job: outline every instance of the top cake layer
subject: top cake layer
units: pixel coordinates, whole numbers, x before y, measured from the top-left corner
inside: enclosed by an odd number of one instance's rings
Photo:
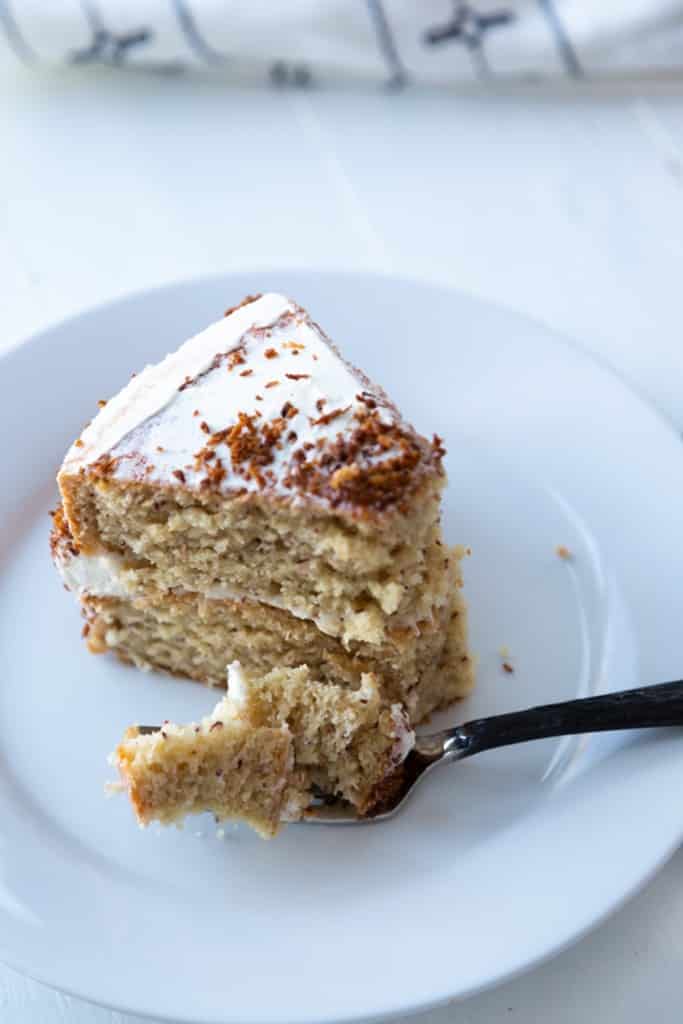
[[[441,475],[442,446],[438,438],[429,443],[411,428],[382,391],[346,361],[302,308],[279,294],[270,294],[246,301],[154,366],[148,366],[104,407],[66,454],[59,480],[82,472],[123,482],[134,481],[231,495],[257,493],[295,501],[303,499],[345,510],[381,510],[398,505],[418,488],[425,476]]]

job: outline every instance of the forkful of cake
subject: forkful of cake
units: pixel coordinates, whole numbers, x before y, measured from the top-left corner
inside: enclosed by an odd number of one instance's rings
[[[267,839],[275,835],[283,822],[302,821],[323,824],[356,824],[384,821],[398,812],[420,781],[437,766],[500,747],[539,739],[589,733],[683,725],[683,680],[537,707],[467,722],[454,728],[416,737],[401,706],[383,707],[375,678],[365,675],[359,691],[314,681],[308,668],[274,670],[262,679],[247,676],[237,663],[230,665],[227,696],[203,722],[189,725],[138,726],[129,731],[113,757],[141,824],[156,820],[169,824],[189,814],[208,810],[219,819],[244,819]]]

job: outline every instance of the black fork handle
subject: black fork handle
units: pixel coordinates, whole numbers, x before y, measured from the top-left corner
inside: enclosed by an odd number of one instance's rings
[[[534,707],[526,710],[470,721],[451,731],[459,757],[466,757],[487,750],[536,739],[608,731],[683,725],[683,680],[617,692],[599,696]]]

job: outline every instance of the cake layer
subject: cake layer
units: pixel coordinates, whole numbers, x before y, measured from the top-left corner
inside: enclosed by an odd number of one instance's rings
[[[438,520],[438,489],[425,496],[422,516],[411,521],[398,521],[382,532],[283,506],[270,507],[256,498],[217,503],[208,496],[157,490],[147,485],[94,484],[80,489],[88,497],[100,540],[99,553],[83,554],[71,542],[58,562],[66,582],[84,580],[90,593],[106,596],[134,594],[149,588],[194,592],[217,597],[247,597],[288,610],[297,617],[313,620],[321,630],[346,641],[381,642],[387,628],[412,626],[448,600],[451,559],[462,557],[462,550],[449,550],[441,544]],[[74,564],[75,553],[88,561]],[[60,516],[61,529],[68,529]]]
[[[357,691],[317,681],[306,665],[293,669],[276,669],[261,678],[246,674],[237,662],[230,666],[228,694],[203,721],[182,726],[167,722],[154,733],[141,734],[136,727],[129,728],[113,757],[140,823],[156,820],[169,824],[190,814],[210,810],[218,819],[235,818],[246,820],[266,838],[275,834],[281,820],[300,820],[318,793],[352,803],[361,815],[371,810],[383,787],[414,746],[414,735],[400,706],[384,707],[375,677],[364,674]]]
[[[216,686],[225,686],[225,665],[238,659],[250,673],[264,674],[277,666],[309,665],[317,680],[358,688],[363,673],[377,673],[385,702],[403,702],[414,722],[422,721],[435,709],[446,706],[471,691],[474,676],[473,665],[466,648],[466,610],[459,589],[454,586],[450,603],[417,629],[395,632],[381,646],[355,642],[348,649],[339,641],[320,632],[313,623],[292,617],[289,613],[256,602],[207,599],[197,595],[150,594],[136,599],[81,597],[89,648],[96,653],[112,650],[122,659],[145,669],[160,669]]]
[[[219,596],[245,595],[314,621],[321,630],[342,639],[380,643],[386,629],[413,626],[446,600],[447,555],[440,551],[439,502],[444,480],[440,440],[427,441],[405,422],[382,390],[344,360],[306,312],[282,296],[268,295],[242,305],[156,366],[146,368],[103,408],[68,452],[58,477],[66,519],[77,552],[101,559],[119,557],[136,589],[147,586]]]

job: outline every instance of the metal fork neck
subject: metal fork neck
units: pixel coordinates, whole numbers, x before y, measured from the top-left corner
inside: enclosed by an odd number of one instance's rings
[[[418,737],[416,745],[416,753],[428,761],[451,761],[458,760],[466,756],[471,745],[471,737],[467,732],[465,727],[458,726],[454,728],[429,735]]]

